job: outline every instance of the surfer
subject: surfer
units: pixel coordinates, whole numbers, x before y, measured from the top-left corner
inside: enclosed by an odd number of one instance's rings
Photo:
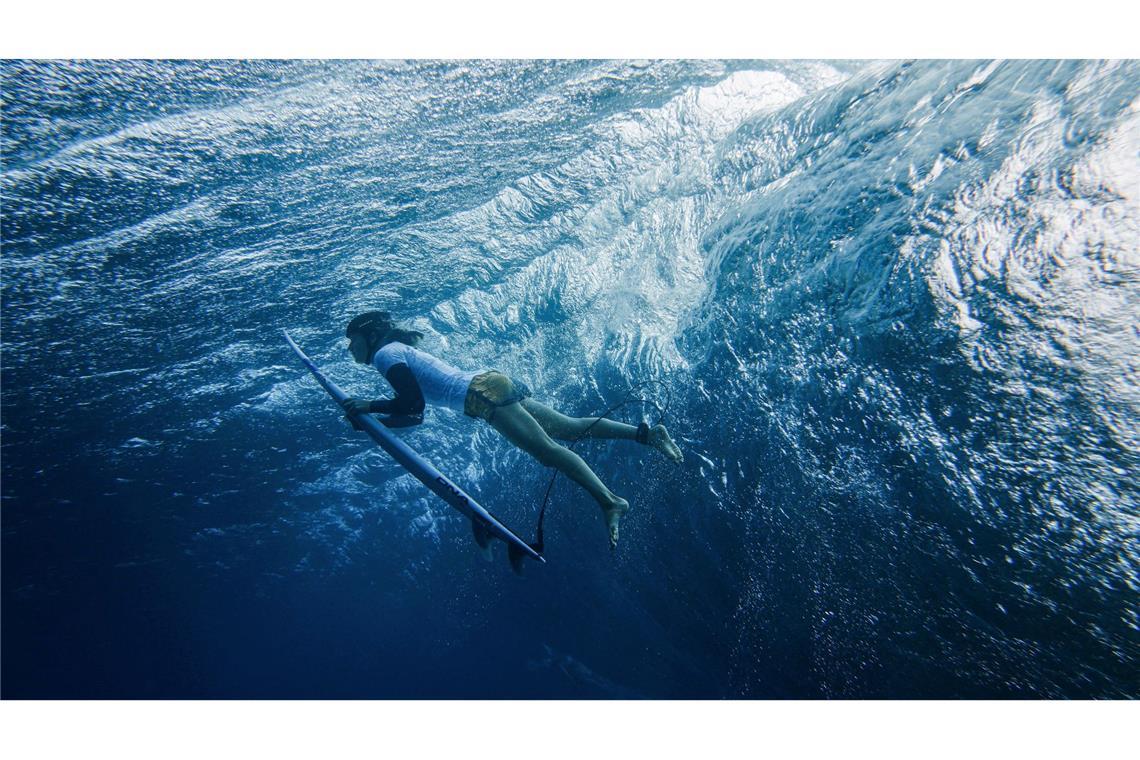
[[[527,385],[497,371],[465,372],[415,347],[424,334],[398,327],[387,312],[373,311],[359,315],[350,321],[345,332],[355,362],[373,366],[386,378],[396,392],[393,398],[374,400],[348,398],[343,404],[345,410],[386,415],[379,419],[388,427],[405,427],[421,423],[426,404],[446,407],[486,421],[510,442],[546,466],[555,468],[585,488],[602,508],[612,547],[617,546],[620,519],[630,509],[628,501],[611,492],[576,453],[552,439],[576,440],[580,437],[633,440],[653,447],[675,463],[684,458],[663,424],[635,426],[603,418],[571,418],[534,399]]]

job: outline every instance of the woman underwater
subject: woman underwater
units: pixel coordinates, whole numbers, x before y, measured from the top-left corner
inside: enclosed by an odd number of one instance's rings
[[[676,463],[684,458],[663,425],[631,425],[603,418],[571,418],[533,399],[527,386],[497,371],[465,372],[415,347],[424,335],[398,327],[387,312],[374,311],[361,314],[350,321],[345,332],[354,361],[374,366],[396,390],[394,398],[377,400],[347,399],[342,406],[348,411],[384,414],[380,421],[391,428],[421,424],[425,404],[446,407],[486,421],[510,442],[546,466],[556,468],[586,489],[602,507],[612,548],[617,546],[620,518],[630,509],[628,501],[611,492],[577,454],[552,439],[575,440],[581,437],[633,440],[656,449]]]

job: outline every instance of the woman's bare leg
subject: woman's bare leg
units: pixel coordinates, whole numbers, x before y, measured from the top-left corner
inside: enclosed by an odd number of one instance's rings
[[[497,409],[490,424],[513,444],[532,456],[545,466],[554,467],[585,488],[595,499],[603,510],[610,536],[611,546],[617,546],[619,520],[629,509],[628,502],[610,491],[576,453],[554,442],[537,420],[518,402]]]
[[[569,417],[532,398],[526,398],[521,402],[525,409],[543,428],[550,437],[565,440],[577,440],[582,437],[602,439],[621,439],[636,440],[636,426],[604,418],[577,418]],[[659,450],[667,457],[676,462],[681,462],[683,457],[679,449],[670,437],[664,425],[656,425],[650,431],[648,444]]]

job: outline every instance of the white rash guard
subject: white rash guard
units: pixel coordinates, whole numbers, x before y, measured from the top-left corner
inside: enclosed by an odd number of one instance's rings
[[[407,365],[418,383],[426,403],[449,408],[462,413],[468,388],[471,381],[479,372],[465,372],[427,353],[400,342],[391,342],[381,347],[374,355],[372,365],[386,377],[389,369],[394,365],[402,363]]]

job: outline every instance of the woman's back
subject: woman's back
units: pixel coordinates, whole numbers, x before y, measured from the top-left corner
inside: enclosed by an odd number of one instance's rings
[[[462,413],[469,384],[479,372],[465,372],[432,355],[400,342],[391,342],[378,349],[372,360],[373,366],[386,376],[389,369],[396,364],[403,363],[407,365],[416,379],[426,402],[433,405],[446,407]]]

